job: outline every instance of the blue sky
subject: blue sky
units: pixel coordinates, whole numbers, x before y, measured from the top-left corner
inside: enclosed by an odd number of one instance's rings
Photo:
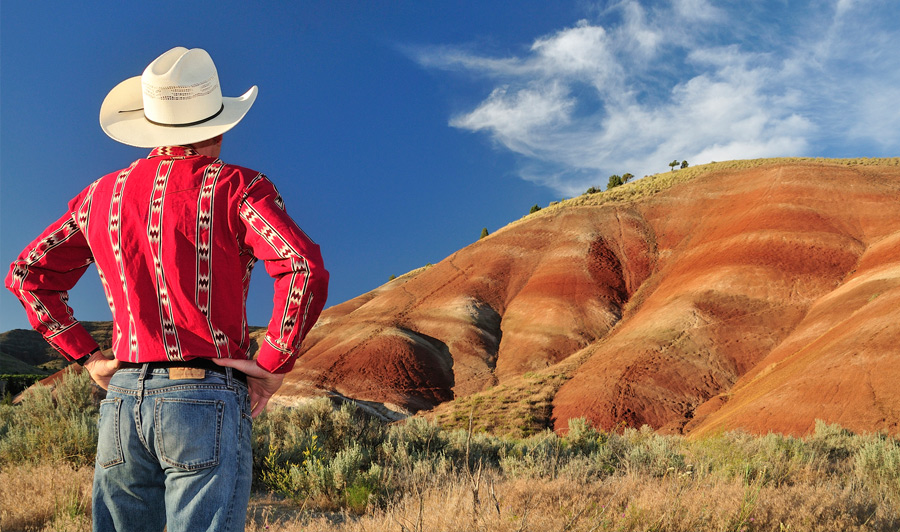
[[[222,159],[264,172],[277,184],[294,219],[321,245],[332,280],[329,306],[350,299],[414,268],[437,261],[478,239],[483,226],[492,232],[527,213],[529,208],[605,186],[609,175],[630,172],[638,177],[667,170],[669,161],[686,159],[693,163],[773,156],[871,157],[900,155],[900,4],[892,0],[720,1],[691,0],[599,2],[496,1],[270,2],[83,2],[11,1],[0,3],[0,263],[7,264],[90,182],[147,154],[108,139],[98,126],[99,105],[109,90],[173,46],[205,47],[216,61],[224,95],[237,96],[256,83],[260,97],[243,122],[225,137]],[[95,269],[91,268],[70,296],[79,320],[110,320]],[[265,325],[270,313],[271,282],[260,267],[255,273],[247,313],[252,324]],[[17,300],[5,290],[0,295],[0,330],[29,327]]]

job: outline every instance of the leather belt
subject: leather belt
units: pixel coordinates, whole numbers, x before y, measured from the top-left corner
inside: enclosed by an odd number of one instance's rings
[[[120,362],[119,369],[124,368],[141,369],[145,364],[149,366],[148,370],[159,369],[186,368],[199,369],[215,372],[222,375],[227,375],[225,366],[220,366],[211,359],[207,358],[195,358],[184,361],[162,361],[141,363],[125,362]],[[232,368],[232,373],[233,379],[247,385],[247,378],[246,374],[239,370]]]

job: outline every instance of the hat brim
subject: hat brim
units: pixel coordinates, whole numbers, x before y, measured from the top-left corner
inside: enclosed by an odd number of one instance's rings
[[[102,103],[100,113],[100,125],[104,132],[114,140],[128,145],[145,148],[161,146],[193,144],[215,137],[233,128],[245,115],[255,101],[259,89],[255,85],[238,98],[223,97],[223,110],[218,116],[200,124],[185,127],[158,125],[147,120],[144,115],[141,76],[136,76],[120,83],[110,91]]]

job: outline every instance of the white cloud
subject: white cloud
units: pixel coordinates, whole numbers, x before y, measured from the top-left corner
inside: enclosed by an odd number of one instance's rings
[[[674,12],[683,19],[691,19],[706,22],[714,22],[726,19],[725,13],[706,0],[673,0]]]
[[[453,126],[474,131],[488,130],[503,144],[514,151],[528,156],[537,156],[541,150],[541,140],[550,130],[567,125],[573,102],[567,98],[565,91],[557,82],[530,88],[526,88],[510,93],[506,87],[497,88],[477,109],[463,116],[457,117],[450,122]]]
[[[586,20],[535,40],[528,52],[518,57],[492,58],[462,49],[436,48],[418,51],[416,60],[428,67],[469,72],[497,81],[495,89],[474,109],[451,118],[452,127],[488,133],[496,143],[525,157],[519,175],[570,196],[605,183],[609,174],[629,172],[639,176],[666,170],[669,160],[686,158],[693,164],[732,159],[792,155],[827,155],[827,144],[841,137],[854,136],[896,150],[900,128],[897,102],[900,68],[888,71],[863,64],[860,58],[877,58],[881,65],[900,67],[898,30],[871,21],[883,20],[867,0],[836,0],[831,27],[824,32],[813,26],[818,3],[796,13],[797,20],[810,20],[808,28],[799,25],[779,41],[756,42],[751,35],[721,30],[779,21],[753,20],[738,7],[729,13],[704,0],[674,0],[668,7],[649,10],[635,0],[618,4],[621,22],[606,25]],[[762,8],[754,16],[771,16]],[[767,35],[781,35],[780,26]]]

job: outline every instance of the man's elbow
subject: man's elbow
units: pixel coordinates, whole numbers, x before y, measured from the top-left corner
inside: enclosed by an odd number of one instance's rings
[[[21,276],[18,272],[18,261],[12,263],[10,267],[7,275],[4,281],[4,286],[9,290],[18,296],[20,292],[20,284],[18,281]]]
[[[319,267],[314,270],[310,276],[314,287],[313,289],[316,294],[316,297],[320,299],[324,302],[327,298],[328,288],[330,278],[330,274],[320,262]]]

